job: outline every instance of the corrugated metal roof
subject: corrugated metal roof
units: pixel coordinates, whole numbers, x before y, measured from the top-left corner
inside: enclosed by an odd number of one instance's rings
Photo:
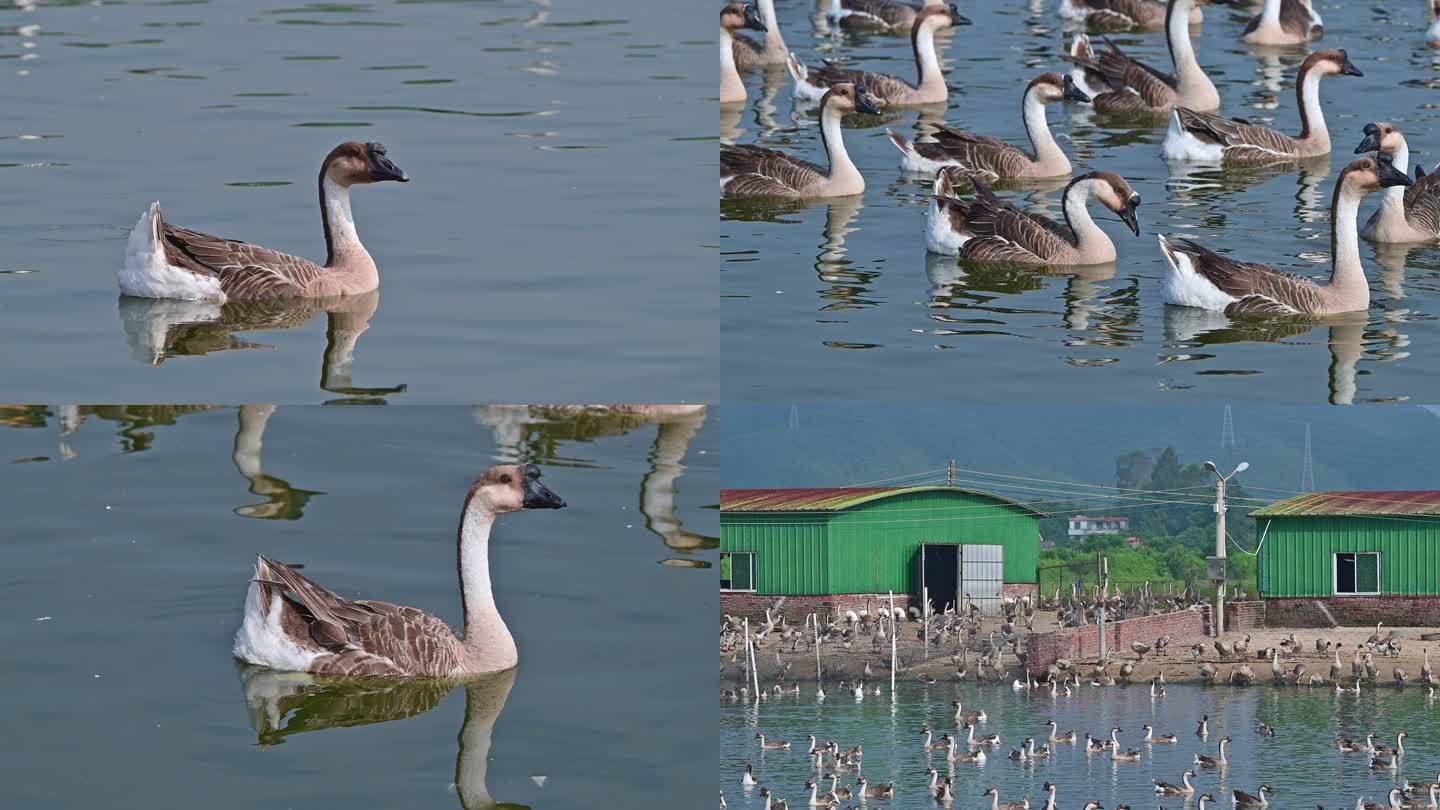
[[[1407,515],[1440,516],[1440,490],[1354,490],[1308,493],[1292,497],[1251,512],[1254,517],[1344,515]]]
[[[914,486],[910,487],[849,487],[801,488],[721,489],[721,512],[823,512],[838,511],[883,498],[918,492],[946,492],[980,497],[1015,506],[1040,517],[1049,515],[1023,503],[988,492],[957,487],[935,486]]]

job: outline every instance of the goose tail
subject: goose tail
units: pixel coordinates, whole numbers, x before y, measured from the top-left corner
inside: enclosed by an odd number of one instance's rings
[[[217,277],[172,267],[165,254],[164,223],[159,203],[153,201],[136,223],[128,238],[124,265],[117,273],[118,286],[123,295],[143,298],[223,301],[225,297]]]

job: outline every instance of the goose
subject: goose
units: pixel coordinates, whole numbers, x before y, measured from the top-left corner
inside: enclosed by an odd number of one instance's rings
[[[1061,16],[1072,20],[1083,21],[1090,28],[1100,30],[1118,30],[1131,29],[1156,30],[1164,27],[1167,16],[1167,4],[1162,0],[1062,0],[1058,10]],[[1192,25],[1199,24],[1203,21],[1202,10],[1198,7],[1190,9],[1187,22]]]
[[[1178,785],[1153,779],[1154,790],[1157,795],[1192,795],[1195,789],[1190,783],[1190,779],[1197,775],[1193,769],[1188,769],[1182,773],[1182,784]]]
[[[755,5],[731,2],[722,8],[720,15],[720,104],[744,103],[748,93],[739,75],[735,56],[736,50],[734,31],[747,29],[765,32],[767,28]]]
[[[1313,10],[1313,0],[1265,0],[1262,12],[1250,20],[1241,37],[1245,43],[1261,45],[1285,45],[1302,44],[1321,37],[1323,33],[1323,23],[1318,13]]]
[[[952,737],[949,742],[947,758],[951,761],[968,764],[982,764],[986,761],[987,757],[982,747],[974,752],[955,752],[955,741]],[[973,727],[971,727],[972,733],[973,736]]]
[[[1230,736],[1224,736],[1219,741],[1217,758],[1197,753],[1194,757],[1194,765],[1207,768],[1218,768],[1227,765],[1226,751],[1226,747],[1230,740]]]
[[[1043,806],[1043,810],[1057,810],[1055,799],[1056,787],[1054,783],[1045,782],[1042,789],[1046,794],[1046,798]]]
[[[1061,735],[1058,731],[1058,723],[1053,719],[1049,719],[1047,723],[1051,730],[1047,740],[1053,743],[1074,743],[1076,738],[1074,730],[1070,730]]]
[[[932,732],[928,724],[922,728],[922,732],[925,736],[925,742],[923,747],[928,750],[946,750],[949,746],[950,735],[947,733],[942,735],[940,743],[932,743]]]
[[[983,736],[977,739],[975,736],[975,728],[973,724],[967,724],[966,728],[968,729],[967,744],[971,747],[984,746],[997,747],[1001,744],[1001,740],[997,733]]]
[[[1178,742],[1176,735],[1172,734],[1167,734],[1155,735],[1151,724],[1146,723],[1142,727],[1146,732],[1146,736],[1142,741],[1146,743],[1154,744],[1158,743],[1163,744],[1174,744]]]
[[[947,776],[934,792],[934,796],[937,801],[945,803],[951,803],[954,799],[954,794],[952,788],[953,782],[952,778]]]
[[[743,69],[786,63],[789,52],[784,42],[774,4],[774,0],[757,0],[756,5],[765,34],[763,44],[758,44],[749,38],[737,33],[732,33],[733,65],[738,68]]]
[[[837,799],[851,799],[853,796],[853,790],[848,787],[842,787],[838,786],[839,774],[833,772],[829,775],[832,783],[829,794]],[[865,778],[859,777],[858,782],[862,790],[865,782]]]
[[[1024,126],[1034,152],[1033,156],[1020,148],[997,139],[936,124],[935,142],[918,142],[886,129],[891,141],[901,153],[900,166],[903,171],[928,174],[948,166],[956,167],[968,174],[990,182],[1002,178],[1025,177],[1055,177],[1071,173],[1071,163],[1052,135],[1045,117],[1045,104],[1065,100],[1087,102],[1090,98],[1079,90],[1072,79],[1053,72],[1045,72],[1030,81],[1022,95],[1022,113]]]
[[[1206,810],[1206,803],[1210,801],[1215,801],[1214,796],[1208,792],[1198,797],[1199,804],[1198,806],[1198,810]]]
[[[1094,172],[1077,177],[1068,184],[1062,197],[1063,226],[1039,214],[1025,212],[998,198],[978,179],[973,180],[977,195],[967,202],[956,197],[953,182],[955,170],[947,168],[937,176],[931,204],[926,213],[926,246],[932,252],[976,261],[1034,265],[1092,265],[1113,262],[1116,257],[1115,245],[1091,217],[1086,203],[1092,198],[1117,215],[1138,236],[1137,211],[1141,199],[1124,178],[1110,172]]]
[[[1398,757],[1404,758],[1403,739],[1408,736],[1408,732],[1402,731],[1396,735],[1396,745],[1393,750],[1387,746],[1379,745],[1374,746],[1374,753],[1382,755],[1393,752]]]
[[[776,740],[772,741],[767,741],[763,733],[757,732],[755,739],[759,740],[759,747],[763,750],[790,750],[791,744],[787,741]]]
[[[722,144],[720,181],[722,197],[774,197],[797,198],[842,196],[860,194],[864,189],[864,179],[848,155],[842,138],[841,117],[850,112],[877,113],[862,89],[850,84],[840,84],[830,89],[822,99],[820,109],[820,134],[830,165],[828,171],[815,164],[779,151],[753,145]]]
[[[972,725],[987,722],[987,715],[983,709],[968,712],[964,712],[960,700],[953,700],[952,705],[955,709],[954,717],[958,721]]]
[[[1373,750],[1373,746],[1368,742],[1360,742],[1347,739],[1342,739],[1338,741],[1338,750],[1342,752],[1351,753],[1368,753]]]
[[[1171,113],[1170,123],[1162,148],[1162,155],[1168,159],[1228,163],[1247,163],[1287,161],[1328,154],[1332,148],[1319,97],[1320,79],[1328,75],[1363,76],[1362,72],[1351,63],[1344,49],[1314,51],[1302,63],[1297,73],[1296,90],[1301,120],[1301,132],[1293,137],[1276,130],[1251,124],[1241,119],[1226,118],[1179,104]]]
[[[1407,780],[1405,783],[1405,789],[1412,793],[1425,793],[1435,789],[1440,789],[1440,772],[1437,772],[1435,781],[1419,781]]]
[[[916,17],[923,11],[946,6],[945,0],[924,0],[919,6],[899,0],[831,0],[826,12],[826,18],[844,28],[880,29],[901,32],[911,30]]]
[[[124,266],[116,275],[122,295],[147,298],[214,301],[287,299],[358,295],[378,289],[379,279],[375,263],[358,238],[350,206],[350,190],[353,185],[387,181],[408,182],[409,177],[386,156],[386,147],[380,143],[345,142],[335,147],[322,162],[318,183],[327,257],[324,265],[252,244],[220,238],[164,222],[158,201],[152,203],[129,235]]]
[[[1432,48],[1440,48],[1440,0],[1430,0],[1427,4],[1427,9],[1430,23],[1426,33],[1426,44]]]
[[[1197,722],[1196,735],[1203,739],[1208,738],[1209,732],[1208,719],[1208,715],[1202,715],[1202,718]]]
[[[794,85],[794,97],[814,100],[821,97],[834,85],[844,83],[863,85],[871,99],[887,107],[902,107],[944,103],[948,97],[948,88],[941,70],[934,40],[935,31],[972,23],[953,6],[928,8],[918,14],[912,27],[911,37],[918,77],[914,84],[894,75],[840,67],[831,61],[819,66],[807,66],[792,52],[787,63]]]
[[[1423,661],[1421,671],[1421,683],[1428,686],[1434,685],[1435,680],[1430,663],[1428,648],[1423,649]]]
[[[1033,760],[1050,756],[1051,750],[1048,743],[1041,746],[1041,748],[1038,752],[1035,747],[1035,741],[1033,737],[1025,738],[1028,743],[1028,759]]]
[[[1165,695],[1165,687],[1163,682],[1159,676],[1151,679],[1150,694],[1151,698],[1162,697]]]
[[[1342,645],[1337,643],[1334,649],[1334,659],[1329,671],[1330,679],[1338,683],[1343,673],[1343,668],[1340,659],[1340,649]]]
[[[1369,309],[1369,290],[1359,253],[1356,224],[1359,201],[1366,194],[1380,189],[1413,182],[1383,157],[1359,159],[1347,165],[1337,180],[1331,208],[1331,254],[1332,270],[1328,284],[1321,285],[1304,276],[1222,256],[1189,239],[1169,240],[1161,234],[1160,243],[1168,264],[1163,290],[1166,303],[1220,311],[1228,315],[1299,315],[1322,316]]]
[[[566,503],[542,483],[540,469],[533,464],[492,466],[477,479],[466,494],[458,534],[458,570],[465,621],[459,636],[443,620],[417,609],[380,601],[345,599],[284,565],[259,555],[247,594],[242,624],[235,636],[233,652],[240,660],[278,670],[301,671],[334,677],[382,677],[405,676],[450,677],[508,670],[518,662],[517,648],[493,600],[488,555],[490,529],[499,514],[527,509],[559,509]]]
[[[753,786],[757,783],[753,776],[753,767],[752,763],[746,761],[744,771],[740,779],[740,783],[745,786]]]
[[[860,798],[875,798],[886,799],[893,798],[895,791],[893,782],[869,787],[866,778],[862,776],[857,778],[857,782]]]
[[[1138,762],[1141,758],[1141,751],[1133,749],[1126,751],[1121,751],[1119,745],[1111,746],[1111,760],[1118,761]]]
[[[818,794],[818,786],[814,780],[807,780],[805,786],[810,792],[810,797],[807,805],[814,807],[832,807],[839,803],[833,797],[828,795],[822,796]]]
[[[1372,241],[1401,243],[1427,241],[1440,236],[1440,171],[1421,176],[1418,165],[1415,182],[1409,188],[1393,187],[1383,192],[1380,206],[1360,230],[1361,237]],[[1372,122],[1364,126],[1365,137],[1355,149],[1355,153],[1382,152],[1388,155],[1396,169],[1403,173],[1408,171],[1409,149],[1401,129],[1391,122]]]
[[[1262,737],[1271,737],[1275,736],[1275,732],[1272,726],[1265,722],[1262,721],[1258,723],[1257,730],[1257,734]]]
[[[1269,805],[1265,794],[1274,792],[1268,784],[1260,784],[1256,794],[1251,794],[1238,789],[1232,790],[1232,799],[1235,807],[1265,807]]]
[[[1159,115],[1178,105],[1201,110],[1218,110],[1220,99],[1214,84],[1197,61],[1189,30],[1189,16],[1198,4],[1218,0],[1167,0],[1166,35],[1175,71],[1173,75],[1162,72],[1127,55],[1107,39],[1108,50],[1097,54],[1086,34],[1077,34],[1072,41],[1069,53],[1060,58],[1074,65],[1071,74],[1078,86],[1094,99],[1095,110],[1102,113],[1141,115]]]
[[[999,797],[999,793],[997,787],[991,786],[980,795],[992,797],[991,810],[1029,810],[1029,800],[1027,796],[1023,801],[1006,801],[1002,802]]]
[[[1393,771],[1398,769],[1398,755],[1392,752],[1388,763],[1379,755],[1372,756],[1369,766],[1370,770],[1389,770]]]
[[[1404,806],[1401,796],[1401,792],[1399,788],[1391,788],[1387,794],[1387,803],[1382,804],[1378,803],[1367,802],[1357,799],[1356,806],[1357,810],[1403,810]]]
[[[787,803],[782,799],[775,799],[767,787],[760,788],[760,795],[765,801],[762,810],[788,810]]]

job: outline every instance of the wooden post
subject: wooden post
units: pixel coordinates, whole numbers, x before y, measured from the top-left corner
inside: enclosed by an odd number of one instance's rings
[[[892,627],[891,640],[892,640],[890,678],[891,694],[893,699],[895,687],[897,657],[897,640],[896,625],[894,619],[895,608],[893,591],[889,591],[889,597],[890,611]]]
[[[814,641],[816,665],[817,692],[823,688],[821,673],[820,642],[818,634],[818,614],[810,614],[814,622]]]

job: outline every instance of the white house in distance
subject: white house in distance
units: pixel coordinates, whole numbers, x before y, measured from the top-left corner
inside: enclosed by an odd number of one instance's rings
[[[1129,521],[1127,517],[1121,516],[1098,516],[1074,515],[1069,518],[1068,537],[1073,538],[1082,538],[1089,535],[1100,534],[1123,534],[1129,532]]]

